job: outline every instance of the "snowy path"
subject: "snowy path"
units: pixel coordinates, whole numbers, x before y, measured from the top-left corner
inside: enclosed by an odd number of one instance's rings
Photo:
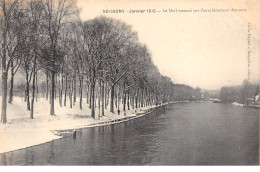
[[[13,104],[8,104],[7,113],[8,124],[0,124],[0,153],[8,152],[48,142],[63,137],[55,135],[52,131],[57,130],[64,130],[81,128],[89,126],[93,127],[99,125],[107,125],[106,122],[110,122],[117,119],[128,120],[123,118],[130,117],[135,117],[136,115],[135,111],[133,110],[126,111],[126,115],[124,115],[122,111],[120,115],[115,114],[111,113],[107,108],[105,111],[105,116],[98,120],[94,120],[90,115],[90,110],[87,105],[88,104],[83,104],[83,110],[79,110],[79,105],[77,104],[71,108],[67,105],[66,107],[60,107],[57,100],[55,103],[55,112],[56,116],[50,116],[49,113],[50,103],[43,98],[39,99],[35,104],[35,112],[34,119],[29,118],[30,111],[26,110],[26,104],[20,97],[15,97]],[[137,113],[144,112],[143,111],[156,106],[146,107],[138,110]],[[98,109],[96,109],[96,113],[98,113]],[[115,113],[117,110],[115,107]]]

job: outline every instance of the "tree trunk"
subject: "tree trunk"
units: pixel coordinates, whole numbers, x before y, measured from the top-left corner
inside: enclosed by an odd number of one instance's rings
[[[135,101],[135,107],[137,110],[138,106],[138,93],[139,89],[136,94]]]
[[[130,99],[129,92],[127,94],[127,102],[128,110],[130,110],[130,101],[129,103]]]
[[[49,92],[49,83],[48,72],[46,72],[46,100],[48,100]]]
[[[55,75],[55,88],[54,97],[56,101],[57,91],[57,86],[58,84],[57,79],[57,75]]]
[[[120,115],[120,88],[118,85],[117,96],[117,106],[118,110],[116,111],[118,111],[118,115]]]
[[[89,85],[87,80],[86,82],[86,89],[87,87],[86,94],[86,103],[89,104]]]
[[[89,90],[90,88],[89,97],[89,109],[93,108],[92,107],[92,86],[90,86]],[[91,85],[91,84],[90,83],[90,85]]]
[[[2,56],[2,67],[1,65],[2,71],[2,91],[1,89],[2,93],[2,106],[1,121],[2,123],[6,123],[7,121],[6,111],[7,107],[7,85],[8,73],[6,65],[6,57],[7,53],[6,50],[5,46],[6,48],[6,43],[7,39],[6,39],[7,34],[6,30],[5,30],[2,37],[3,41],[2,48],[3,46],[2,53],[3,53]]]
[[[104,105],[105,103],[104,100],[105,102],[104,97],[104,82],[102,82],[101,85],[101,115],[104,116]]]
[[[125,113],[126,109],[126,95],[125,84],[124,82],[123,95],[123,110]]]
[[[74,86],[73,84],[74,90],[74,94],[73,101],[73,105],[75,105],[76,101],[76,91],[77,93],[76,82],[77,82],[75,77],[74,82]]]
[[[111,88],[110,93],[111,91],[110,104],[110,112],[114,113],[114,85],[112,85]]]
[[[73,87],[73,83],[74,82],[70,81],[69,86],[69,96],[70,104],[70,108],[72,108],[72,101]]]
[[[53,72],[51,72],[51,104],[50,111],[50,115],[54,115],[53,116],[55,115],[54,108],[54,99],[55,85],[55,73]]]
[[[117,109],[117,99],[118,101],[117,96],[118,96],[116,92],[115,97],[115,106]]]
[[[32,90],[32,94],[31,107],[30,118],[33,119],[34,117],[34,105],[35,91],[35,82],[37,73],[35,73],[36,71],[35,72],[36,64],[36,58],[35,56],[34,66],[33,73],[33,77]]]
[[[4,57],[2,58],[2,108],[1,121],[2,123],[6,123],[7,121],[6,111],[7,107],[7,77],[6,64],[5,60],[3,60],[4,59],[6,58]],[[5,56],[5,52],[4,55]]]
[[[49,88],[49,103],[51,105],[51,101],[53,100],[51,98],[52,97],[52,85],[51,85],[51,87]],[[52,84],[52,83],[51,83]]]
[[[144,107],[144,97],[143,88],[141,91],[141,107]]]
[[[92,118],[96,119],[95,118],[95,87],[94,78],[91,83],[91,102],[90,100],[91,104],[91,114]]]
[[[103,83],[103,85],[104,89],[103,87],[104,101],[104,105],[105,107],[103,108],[107,109],[107,103],[108,105],[107,100],[107,93],[108,95],[107,90],[107,82],[105,82],[105,87]]]
[[[30,102],[29,89],[29,79],[28,72],[26,69],[26,96],[27,106],[27,110],[30,110]]]
[[[140,90],[138,88],[138,108],[141,108],[141,98],[142,98],[140,94]]]
[[[8,103],[12,104],[13,98],[13,91],[14,77],[13,69],[11,69],[11,75],[10,86],[9,95],[9,99]]]
[[[62,107],[62,103],[63,93],[63,68],[61,74],[61,78],[60,91],[60,98],[59,96],[60,107]]]
[[[134,98],[135,98],[133,93],[132,93],[130,101],[131,101],[132,110],[133,109],[135,108],[134,103]]]
[[[94,99],[95,97],[94,103],[95,103],[94,107],[96,108],[97,107],[96,102],[97,104],[97,94],[98,94],[96,90],[96,86],[94,89],[95,89],[94,92],[95,90],[94,94],[95,92],[94,96],[95,94]],[[96,113],[95,114],[96,116]]]
[[[66,106],[67,92],[67,75],[66,73],[65,80],[65,86],[64,99],[64,106]]]
[[[36,103],[38,99],[38,93],[39,95],[38,88],[38,75],[36,71],[36,82],[35,80],[36,84]]]
[[[98,96],[98,108],[99,112],[98,115],[100,118],[101,106],[101,80],[99,80],[99,89],[98,87],[99,92],[97,96]]]
[[[80,83],[80,110],[82,110],[82,97],[83,83],[83,76],[81,76]]]
[[[14,78],[14,74],[13,61],[12,60],[10,61],[11,73],[10,87],[9,94],[9,98],[8,103],[10,103],[11,104],[13,100],[13,88]]]

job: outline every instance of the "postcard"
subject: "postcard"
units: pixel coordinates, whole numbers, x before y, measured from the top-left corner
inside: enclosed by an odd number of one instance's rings
[[[260,66],[260,1],[256,0],[181,0],[133,0],[2,0],[0,4],[1,95],[0,152],[0,166],[30,165],[53,166],[156,166],[225,165],[259,165]]]

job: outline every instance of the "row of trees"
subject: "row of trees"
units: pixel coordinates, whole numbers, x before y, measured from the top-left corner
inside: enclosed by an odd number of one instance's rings
[[[161,75],[151,59],[151,55],[145,45],[139,43],[137,33],[132,31],[130,26],[121,21],[105,17],[98,17],[89,21],[81,22],[78,17],[80,11],[75,5],[76,1],[56,0],[1,0],[0,5],[1,9],[0,14],[1,49],[2,89],[2,105],[1,122],[6,124],[7,120],[6,110],[7,108],[7,95],[9,90],[9,95],[8,104],[13,102],[14,76],[19,72],[24,76],[25,80],[24,89],[27,108],[30,112],[30,118],[34,118],[34,106],[35,98],[38,92],[45,92],[45,96],[50,102],[50,115],[55,115],[55,110],[54,101],[57,97],[60,106],[66,106],[68,98],[72,108],[79,96],[79,108],[82,109],[83,105],[83,98],[86,98],[86,102],[91,110],[91,116],[96,119],[104,115],[104,109],[109,107],[110,112],[114,113],[114,106],[118,107],[121,102],[124,110],[132,108],[136,108],[163,103],[175,100],[184,100],[191,96],[191,88],[186,86],[181,87],[175,86],[169,78]],[[43,75],[46,77],[44,90],[38,90],[38,77]],[[8,91],[8,81],[10,86]],[[98,107],[98,113],[95,112]]]
[[[250,83],[246,80],[245,80],[242,85],[231,87],[222,87],[220,93],[220,98],[221,102],[225,103],[229,103],[236,102],[243,104],[247,104],[247,99],[250,98],[254,99],[256,95],[258,95],[260,90],[259,89],[259,85]]]

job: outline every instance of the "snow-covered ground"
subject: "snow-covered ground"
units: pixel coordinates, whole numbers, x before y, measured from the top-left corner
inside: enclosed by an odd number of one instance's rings
[[[232,105],[238,106],[242,106],[241,107],[245,105],[235,102],[233,102]]]
[[[12,104],[8,104],[7,111],[7,117],[8,121],[7,124],[0,124],[0,153],[2,153],[24,148],[48,142],[52,140],[61,138],[61,136],[55,135],[52,131],[57,130],[75,129],[85,127],[92,124],[97,124],[101,122],[112,121],[110,120],[120,119],[131,116],[137,116],[135,114],[148,109],[152,107],[151,106],[139,109],[136,113],[133,109],[127,111],[125,116],[122,110],[122,104],[120,108],[121,112],[119,116],[117,113],[117,109],[115,107],[115,114],[109,112],[109,109],[105,109],[105,116],[100,118],[99,120],[95,120],[90,116],[91,112],[87,105],[84,101],[82,110],[79,109],[79,99],[73,108],[69,108],[69,101],[67,102],[67,106],[60,107],[57,99],[55,102],[55,116],[49,116],[50,106],[49,102],[42,98],[35,102],[34,119],[30,119],[30,112],[26,108],[26,104],[21,97],[14,97],[14,100]],[[0,96],[0,105],[2,100]],[[98,113],[98,109],[96,109],[96,113]]]

